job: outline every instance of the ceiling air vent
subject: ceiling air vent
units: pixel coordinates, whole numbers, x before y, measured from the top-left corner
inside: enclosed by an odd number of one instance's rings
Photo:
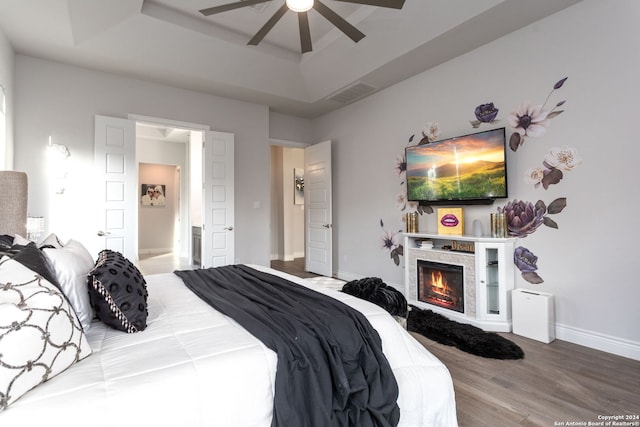
[[[363,82],[357,82],[349,86],[334,94],[327,98],[329,100],[335,101],[343,104],[347,104],[362,98],[372,93],[378,89]]]

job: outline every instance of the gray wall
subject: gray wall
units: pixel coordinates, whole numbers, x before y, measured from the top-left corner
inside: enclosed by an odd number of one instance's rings
[[[81,240],[86,233],[95,233],[95,226],[89,213],[93,162],[94,118],[96,114],[125,118],[131,114],[209,125],[213,130],[235,133],[235,161],[238,166],[235,181],[235,210],[236,256],[241,262],[269,265],[269,251],[269,113],[267,107],[198,93],[97,71],[93,71],[21,55],[16,55],[15,91],[20,94],[15,103],[15,169],[27,172],[30,178],[29,206],[32,214],[53,217],[51,210],[64,208],[74,213],[48,226],[63,238],[73,237]],[[66,145],[70,151],[67,191],[53,200],[47,189],[45,149],[50,134],[54,143]]]
[[[14,115],[13,110],[14,86],[13,78],[14,72],[14,55],[13,50],[1,29],[0,30],[0,83],[5,89],[6,104],[7,108],[6,125],[6,146],[0,146],[0,170],[11,170],[13,167],[13,145],[13,119]]]
[[[637,139],[637,103],[640,98],[640,57],[636,54],[639,35],[640,2],[633,0],[598,1],[586,0],[559,13],[372,96],[314,121],[314,140],[333,139],[334,213],[337,270],[342,277],[378,276],[401,289],[403,282],[403,268],[392,263],[389,252],[381,248],[381,219],[389,233],[404,229],[396,198],[404,190],[394,164],[413,134],[418,136],[427,122],[439,122],[443,137],[452,137],[492,127],[471,128],[475,106],[492,101],[500,110],[497,122],[491,127],[508,126],[507,117],[524,101],[542,104],[556,82],[568,75],[568,81],[549,98],[550,107],[565,99],[564,113],[550,120],[545,136],[526,139],[524,146],[508,155],[510,199],[549,203],[559,197],[567,197],[567,207],[559,214],[548,216],[558,223],[558,229],[543,226],[534,233],[517,241],[516,246],[524,246],[538,256],[538,273],[545,281],[536,285],[524,281],[517,270],[517,286],[555,294],[558,334],[560,338],[640,358],[640,289],[636,275],[636,246],[640,235],[637,220],[638,191],[635,176],[640,149]],[[525,170],[540,166],[550,147],[576,147],[584,162],[564,175],[563,181],[546,189],[524,182]],[[506,199],[491,207],[466,207],[466,231],[470,234],[473,219],[483,220],[485,230],[489,230],[489,213],[506,204]],[[436,232],[436,215],[421,215],[420,230]]]

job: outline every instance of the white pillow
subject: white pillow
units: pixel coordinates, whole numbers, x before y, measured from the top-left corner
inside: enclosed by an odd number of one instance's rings
[[[52,246],[55,248],[61,248],[64,246],[57,236],[56,234],[52,233],[44,239],[38,246],[40,249],[44,246]]]
[[[56,287],[36,273],[10,258],[5,257],[0,260],[0,282],[4,284],[0,289],[0,363],[0,412],[30,390],[67,369],[75,363],[91,354],[91,349],[76,317],[64,296]]]
[[[17,245],[25,246],[32,242],[30,240],[24,237],[17,234],[15,234],[14,237],[13,244],[16,245]]]
[[[89,330],[94,314],[90,304],[87,281],[88,279],[88,273],[94,266],[94,262],[88,250],[78,241],[71,239],[61,248],[43,248],[42,250],[50,262],[59,285],[75,311],[85,332]]]

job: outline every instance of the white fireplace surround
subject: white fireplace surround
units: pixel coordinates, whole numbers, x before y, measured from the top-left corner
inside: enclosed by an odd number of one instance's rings
[[[466,236],[443,235],[427,233],[404,233],[405,261],[405,295],[409,303],[421,309],[428,309],[443,315],[453,320],[471,324],[487,331],[511,332],[511,314],[510,293],[514,286],[514,275],[513,254],[515,239]],[[464,313],[418,300],[418,260],[463,267],[464,305]],[[470,252],[450,250],[445,247],[470,247]],[[423,248],[420,243],[425,240],[431,240],[434,247]]]

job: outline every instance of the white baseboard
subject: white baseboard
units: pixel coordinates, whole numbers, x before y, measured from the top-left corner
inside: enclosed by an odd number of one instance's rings
[[[605,352],[640,361],[640,343],[585,330],[556,323],[555,327],[556,335],[556,339],[562,340]],[[334,277],[347,281],[356,280],[365,277],[342,271],[338,271]],[[392,283],[387,283],[405,294],[404,286]]]
[[[556,338],[576,344],[640,361],[640,343],[627,340],[577,328],[559,324],[556,323]]]

